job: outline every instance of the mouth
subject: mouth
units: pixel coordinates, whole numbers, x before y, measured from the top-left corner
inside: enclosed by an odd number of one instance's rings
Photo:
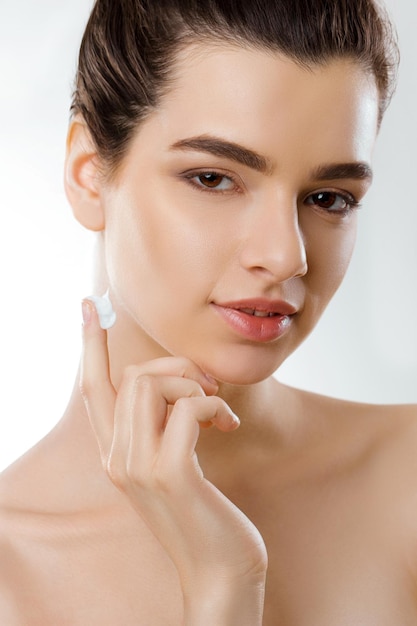
[[[212,303],[216,311],[234,333],[253,342],[264,343],[275,341],[287,333],[292,324],[293,318],[298,308],[287,302],[283,301],[260,299],[252,299],[230,302]]]
[[[299,310],[296,306],[285,300],[276,300],[264,298],[246,298],[246,299],[224,302],[215,302],[216,305],[224,308],[231,309],[250,315],[257,317],[292,316]]]
[[[242,308],[240,309],[235,309],[237,310],[248,315],[251,315],[257,317],[264,318],[271,317],[275,317],[279,315],[279,313],[272,312],[270,311],[266,311],[255,309]]]

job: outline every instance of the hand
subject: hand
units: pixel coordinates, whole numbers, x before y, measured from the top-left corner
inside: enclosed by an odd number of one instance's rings
[[[172,357],[158,359],[127,368],[117,393],[110,380],[107,333],[99,327],[96,311],[90,301],[82,304],[85,311],[83,355],[81,373],[81,391],[98,444],[104,468],[113,484],[123,492],[168,553],[178,571],[184,595],[186,610],[202,619],[201,606],[206,598],[216,598],[216,607],[223,607],[217,623],[232,610],[233,616],[225,624],[257,624],[261,615],[267,558],[264,542],[259,532],[249,519],[211,483],[205,479],[195,452],[200,426],[212,424],[226,433],[238,427],[239,421],[225,402],[215,395],[218,388],[193,361]],[[240,613],[253,596],[254,605],[247,608],[248,622]],[[234,622],[234,606],[239,613]]]

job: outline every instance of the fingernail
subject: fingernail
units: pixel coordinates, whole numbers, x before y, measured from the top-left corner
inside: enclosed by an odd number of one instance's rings
[[[234,413],[232,411],[232,416],[233,422],[237,425],[235,426],[239,426],[241,422],[240,423],[240,418]]]
[[[218,382],[211,376],[209,374],[205,373],[205,376],[208,381],[213,385],[218,386]]]
[[[91,303],[86,300],[85,299],[82,303],[82,314],[84,326],[88,325],[91,321],[92,313]]]

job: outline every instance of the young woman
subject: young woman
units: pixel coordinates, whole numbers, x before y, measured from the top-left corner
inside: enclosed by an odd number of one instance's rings
[[[243,2],[174,0],[96,0],[82,45],[67,148],[66,191],[78,221],[98,234],[95,293],[108,291],[118,319],[108,331],[101,329],[93,301],[83,301],[84,347],[80,371],[65,416],[48,436],[1,476],[1,525],[0,622],[9,626],[40,625],[271,626],[414,625],[417,621],[416,406],[371,406],[334,400],[284,386],[271,376],[311,331],[345,274],[355,240],[356,211],[372,180],[372,153],[379,126],[393,89],[397,57],[389,23],[373,0]]]

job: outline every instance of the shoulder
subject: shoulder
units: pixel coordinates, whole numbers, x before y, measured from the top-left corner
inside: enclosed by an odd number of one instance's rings
[[[331,434],[329,440],[336,442],[337,455],[341,458],[346,458],[349,466],[362,489],[366,490],[372,500],[378,503],[376,506],[394,533],[404,537],[408,547],[415,546],[416,562],[417,566],[417,404],[387,405],[361,403],[318,397],[316,406],[321,407],[325,415],[326,431]]]
[[[302,414],[305,423],[310,424],[336,446],[341,445],[341,453],[349,455],[349,450],[363,458],[377,462],[383,459],[387,464],[393,463],[398,466],[396,473],[401,470],[413,475],[417,489],[417,404],[384,405],[351,401],[325,396],[307,391],[286,387],[285,392],[290,399],[286,403],[296,408],[294,412]]]
[[[342,399],[292,387],[279,383],[279,394],[284,396],[290,403],[309,417],[313,417],[319,414],[332,419],[336,417],[343,419],[345,416],[350,419],[367,421],[382,426],[386,423],[387,425],[401,422],[404,426],[408,422],[411,424],[417,420],[417,404],[397,404],[387,405],[354,401]]]
[[[372,483],[382,496],[385,503],[385,512],[395,511],[399,524],[404,523],[411,529],[415,528],[415,537],[417,541],[417,404],[399,405],[378,405],[361,403],[341,402],[337,405],[343,416],[342,427],[349,436],[364,442],[362,459],[367,475],[372,477]]]
[[[325,419],[338,423],[345,421],[352,426],[361,423],[365,430],[369,427],[375,434],[396,430],[400,433],[417,427],[417,404],[396,404],[388,405],[359,402],[321,395],[316,393],[297,389],[287,388],[294,394],[304,413],[310,417],[320,414]]]
[[[19,626],[28,617],[25,613],[24,602],[22,597],[25,587],[24,573],[26,568],[22,558],[18,537],[19,532],[16,526],[16,516],[14,511],[8,507],[6,503],[0,502],[0,561],[1,565],[0,570],[0,623],[10,626]]]
[[[382,446],[389,456],[398,463],[397,467],[405,473],[401,475],[405,478],[409,475],[410,485],[417,496],[417,405],[391,405],[372,408],[376,417],[381,423],[384,435],[381,439]]]
[[[46,566],[45,552],[44,547],[46,535],[48,531],[48,519],[30,506],[25,506],[21,500],[18,482],[26,477],[12,467],[0,474],[0,624],[10,626],[22,626],[22,624],[49,624],[50,622],[46,619],[39,592],[41,575]]]
[[[398,404],[386,405],[335,400],[329,399],[329,406],[336,410],[341,417],[341,421],[353,432],[363,433],[363,439],[368,438],[369,445],[376,458],[386,459],[387,464],[394,463],[399,470],[411,471],[417,489],[417,404]]]

